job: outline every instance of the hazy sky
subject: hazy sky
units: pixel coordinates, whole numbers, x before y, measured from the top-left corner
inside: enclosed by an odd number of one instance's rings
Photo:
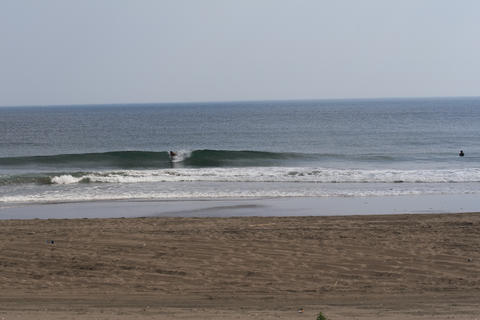
[[[231,0],[151,0],[40,0],[0,0],[0,106],[23,105],[247,100],[377,97],[462,96],[480,96],[480,1],[470,0],[329,0]]]

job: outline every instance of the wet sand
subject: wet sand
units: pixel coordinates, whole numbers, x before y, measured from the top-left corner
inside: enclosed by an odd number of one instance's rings
[[[478,194],[451,194],[449,195],[413,195],[382,197],[305,197],[282,198],[194,200],[118,200],[52,203],[0,203],[0,220],[9,219],[65,219],[88,218],[126,218],[149,217],[209,217],[213,218],[238,217],[253,217],[326,216],[389,214],[457,213],[474,212],[478,211],[479,207]]]
[[[315,319],[319,311],[331,319],[480,319],[480,213],[457,214],[332,216],[327,217],[149,218],[21,220],[0,220],[0,319]]]

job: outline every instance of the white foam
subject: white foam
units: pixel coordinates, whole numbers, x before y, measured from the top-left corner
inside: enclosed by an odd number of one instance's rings
[[[397,188],[391,188],[387,186],[382,187],[371,184],[359,184],[342,185],[336,184],[329,188],[319,184],[278,184],[274,185],[266,184],[256,184],[252,185],[244,184],[221,183],[196,185],[191,188],[190,184],[180,183],[175,183],[166,187],[154,185],[150,188],[149,184],[141,184],[133,188],[127,186],[118,188],[107,186],[84,185],[79,188],[71,185],[66,189],[50,189],[28,194],[11,194],[0,197],[0,202],[7,203],[34,203],[57,202],[73,202],[107,200],[124,200],[135,199],[158,200],[195,200],[276,198],[309,197],[375,197],[437,194],[476,194],[480,192],[477,186],[467,186],[460,190],[454,186],[444,185],[440,188],[433,188],[429,185],[400,184]]]
[[[54,184],[72,184],[80,182],[83,178],[84,177],[78,178],[74,177],[70,175],[63,175],[59,176],[56,176],[51,179],[51,182]]]
[[[68,175],[57,176],[52,178],[52,184],[70,184],[89,181],[99,183],[127,183],[150,182],[198,182],[202,181],[209,182],[303,182],[326,183],[396,183],[400,182],[411,183],[447,183],[480,182],[480,169],[476,168],[445,170],[394,170],[390,169],[378,170],[308,168],[261,167],[247,168],[209,168],[193,169],[187,168],[152,170],[136,170],[110,171],[89,173],[79,177]]]
[[[32,185],[27,188],[20,186],[0,196],[0,203],[31,203],[142,199],[161,200],[206,199],[280,198],[293,197],[357,197],[440,194],[480,194],[480,169],[475,168],[447,170],[366,170],[315,168],[253,167],[251,168],[178,168],[155,170],[129,170],[92,172],[81,175],[59,175],[51,178],[52,185]]]

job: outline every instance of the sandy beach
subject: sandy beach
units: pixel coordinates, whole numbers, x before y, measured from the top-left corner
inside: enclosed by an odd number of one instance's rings
[[[315,319],[320,311],[329,319],[480,319],[480,213],[463,213],[459,214],[432,214],[302,217],[182,218],[55,219],[45,220],[0,220],[0,319]]]

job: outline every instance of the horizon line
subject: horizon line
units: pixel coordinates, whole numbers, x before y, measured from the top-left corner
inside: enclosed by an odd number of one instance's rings
[[[4,105],[0,105],[0,108],[12,108],[45,107],[68,107],[91,106],[119,106],[142,105],[152,105],[156,104],[159,105],[176,104],[180,105],[195,104],[202,104],[241,103],[264,102],[291,102],[314,101],[339,101],[366,100],[364,101],[373,100],[399,100],[422,99],[457,99],[480,98],[480,96],[473,96],[423,96],[401,97],[373,97],[351,98],[303,98],[281,99],[267,99],[249,100],[251,99],[243,100],[219,100],[181,101],[145,102],[123,102],[101,103],[69,103],[63,104],[59,103],[51,104],[36,104]]]

